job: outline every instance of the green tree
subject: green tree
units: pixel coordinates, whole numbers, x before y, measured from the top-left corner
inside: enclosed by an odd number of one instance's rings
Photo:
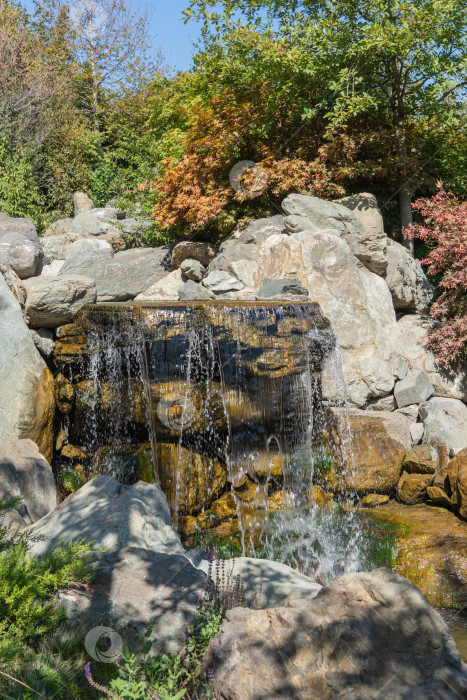
[[[207,45],[220,44],[243,28],[251,34],[261,32],[282,45],[282,50],[296,67],[291,71],[308,77],[310,85],[322,84],[321,95],[302,110],[302,118],[306,120],[317,114],[325,115],[330,130],[337,126],[342,129],[356,116],[365,114],[390,125],[392,136],[387,155],[398,167],[397,191],[402,228],[412,226],[411,200],[422,163],[412,149],[416,147],[411,135],[422,128],[453,133],[464,121],[461,104],[467,79],[467,2],[463,0],[323,0],[311,3],[305,0],[243,0],[239,2],[231,0],[193,0],[185,13],[187,20],[193,18],[204,21],[203,33]],[[271,56],[273,71],[280,60]],[[410,240],[405,236],[406,246],[411,247]]]

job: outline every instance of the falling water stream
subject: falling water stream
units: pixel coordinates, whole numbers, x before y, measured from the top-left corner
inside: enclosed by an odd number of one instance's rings
[[[321,398],[321,375],[324,359],[331,358],[337,385],[340,374],[339,359],[330,327],[316,304],[199,302],[96,306],[84,308],[79,321],[86,330],[87,348],[72,378],[76,393],[76,413],[67,427],[70,438],[92,456],[85,478],[106,472],[127,484],[140,478],[158,481],[166,493],[175,523],[211,512],[212,504],[234,502],[242,552],[279,559],[315,576],[328,578],[364,567],[365,550],[359,521],[350,510],[335,503],[324,509],[313,497],[314,469],[324,468],[329,455],[324,441],[326,414]],[[282,503],[280,509],[271,509],[273,499]]]

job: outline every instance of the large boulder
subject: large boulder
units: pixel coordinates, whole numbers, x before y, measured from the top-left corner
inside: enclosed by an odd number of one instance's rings
[[[432,397],[429,401],[423,403],[420,407],[419,412],[425,426],[422,443],[434,445],[443,444],[451,451],[455,454],[467,446],[467,406],[459,400],[436,397]]]
[[[357,260],[344,240],[331,233],[304,232],[291,235],[274,235],[267,238],[260,246],[255,284],[258,288],[265,278],[297,278],[310,292],[311,298],[319,304],[325,316],[329,319],[342,355],[342,369],[349,399],[358,406],[364,406],[369,398],[387,395],[393,390],[395,380],[394,354],[391,336],[395,327],[395,314],[390,293],[383,279],[368,270]],[[326,365],[323,384],[324,398],[331,398],[339,392],[338,377],[330,360]],[[351,217],[352,212],[346,210]]]
[[[386,281],[391,292],[395,308],[425,313],[428,311],[434,290],[423,271],[419,261],[412,257],[405,247],[394,241],[390,241],[387,253],[388,262],[386,274]]]
[[[29,324],[33,327],[56,328],[71,321],[76,313],[85,305],[96,301],[96,284],[93,279],[75,274],[65,275],[61,274],[55,277],[40,276],[25,281],[26,297],[25,311]]]
[[[400,319],[392,331],[394,346],[407,362],[413,370],[424,370],[433,384],[435,396],[458,399],[467,401],[467,369],[465,365],[450,369],[446,369],[439,366],[433,353],[425,347],[426,334],[433,328],[436,322],[431,318],[418,315],[407,314]]]
[[[60,591],[57,600],[67,611],[66,627],[61,633],[62,641],[76,638],[83,629],[87,631],[97,626],[109,626],[121,635],[124,645],[134,649],[139,647],[138,635],[144,635],[149,625],[153,625],[151,639],[153,652],[177,654],[184,645],[187,626],[192,622],[198,605],[203,597],[206,574],[192,564],[189,559],[180,553],[172,554],[162,551],[129,546],[110,553],[96,552],[91,555],[96,569],[90,586],[83,588],[76,587]]]
[[[204,662],[204,669],[209,672],[212,690],[226,700],[290,699],[303,700],[346,698],[393,700],[397,698],[411,698],[419,700],[430,697],[457,698],[464,697],[467,691],[467,666],[463,664],[446,624],[416,588],[401,576],[383,569],[368,573],[347,574],[334,580],[313,599],[266,611],[236,608],[227,612],[220,634],[211,639]]]
[[[6,440],[30,438],[38,445],[41,453],[50,461],[52,457],[53,443],[54,399],[53,377],[37,350],[24,319],[20,305],[11,292],[0,273],[0,439]]]
[[[379,208],[375,195],[365,192],[348,196],[334,201],[341,204],[351,210],[361,222],[365,228],[368,234],[384,235],[384,223],[381,211]]]
[[[0,267],[12,269],[16,273],[20,279],[26,279],[32,276],[38,272],[40,268],[42,255],[41,244],[36,229],[32,220],[20,218],[12,218],[0,212]]]
[[[71,495],[54,510],[37,522],[30,530],[31,534],[44,536],[45,540],[34,543],[31,550],[33,555],[40,556],[50,551],[62,541],[69,542],[83,539],[93,543],[93,547],[113,552],[125,547],[138,547],[164,553],[180,554],[184,552],[178,535],[171,526],[171,518],[167,500],[159,486],[140,481],[132,486],[122,485],[110,476],[100,476],[88,482],[79,490]]]
[[[305,195],[291,194],[282,203],[282,208],[289,215],[286,219],[286,225],[289,231],[295,233],[302,231],[327,232],[341,237],[346,241],[354,255],[371,271],[379,275],[384,274],[387,264],[387,238],[381,228],[377,230],[373,229],[367,230],[361,219],[353,212],[349,206],[336,202],[331,202]]]
[[[75,256],[65,262],[59,276],[66,275],[81,275],[95,280],[97,288],[97,300],[102,302],[121,301],[133,299],[147,290],[154,284],[166,276],[170,258],[171,246],[164,246],[159,248],[137,249],[131,249],[113,254],[109,251],[97,251]]]
[[[51,511],[56,506],[57,494],[52,468],[45,458],[41,455],[37,446],[32,440],[25,439],[23,440],[0,440],[0,496],[13,497],[21,496],[24,500],[15,508],[27,524],[34,523]]]
[[[241,282],[249,293],[253,295],[255,288],[255,277],[258,267],[258,259],[261,243],[273,235],[287,235],[287,230],[284,223],[284,216],[277,215],[272,217],[259,219],[236,231],[221,246],[218,253],[209,266],[209,272],[216,270],[223,271]]]
[[[253,602],[256,607],[266,608],[278,605],[290,604],[294,601],[314,598],[322,588],[320,584],[303,574],[282,563],[265,559],[246,557],[237,557],[227,561],[220,560],[214,561],[212,577],[216,580],[218,573],[220,578],[224,569],[224,578],[227,574],[233,582],[237,576],[241,579],[246,598],[245,603],[247,605]]]
[[[181,269],[177,269],[169,273],[142,293],[135,297],[135,301],[170,301],[179,299],[179,292],[185,283],[186,280],[183,276]]]
[[[336,464],[323,474],[324,482],[333,488],[347,492],[353,492],[362,495],[370,492],[384,494],[391,494],[398,483],[406,453],[411,449],[410,423],[404,415],[393,412],[369,412],[353,409],[348,413],[342,409],[333,409],[335,424],[333,440],[335,444],[341,446]]]

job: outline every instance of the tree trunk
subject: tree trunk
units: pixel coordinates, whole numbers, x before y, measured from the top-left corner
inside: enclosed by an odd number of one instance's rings
[[[399,207],[402,229],[411,228],[413,221],[411,198],[411,194],[404,186],[404,182],[402,179],[401,184],[401,189],[399,193]],[[403,234],[403,245],[408,249],[412,256],[414,255],[414,241],[407,236]]]
[[[402,231],[412,226],[413,222],[412,207],[411,202],[412,194],[410,190],[410,184],[406,182],[406,177],[401,173],[399,183],[399,207]],[[396,133],[398,144],[398,151],[401,171],[404,167],[407,156],[407,148],[404,129],[401,124]],[[402,232],[402,243],[409,251],[412,256],[414,255],[414,245],[413,240]]]

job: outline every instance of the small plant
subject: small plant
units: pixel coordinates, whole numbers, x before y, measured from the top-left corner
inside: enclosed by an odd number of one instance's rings
[[[154,628],[154,622],[148,626],[144,635],[140,639],[141,649],[139,654],[133,654],[126,648],[118,665],[119,675],[110,682],[109,689],[102,685],[93,678],[90,663],[86,664],[85,675],[90,685],[101,692],[104,696],[120,700],[178,700],[195,697],[208,699],[217,697],[211,686],[212,672],[204,669],[203,662],[207,647],[211,639],[219,632],[227,610],[242,604],[244,597],[244,587],[242,577],[233,575],[233,567],[228,568],[225,559],[218,560],[213,577],[214,557],[212,548],[209,553],[209,567],[204,589],[203,598],[199,604],[192,623],[186,630],[185,644],[181,652],[175,656],[164,654],[152,654],[152,639]],[[251,607],[261,607],[262,583],[259,592],[251,602]]]

